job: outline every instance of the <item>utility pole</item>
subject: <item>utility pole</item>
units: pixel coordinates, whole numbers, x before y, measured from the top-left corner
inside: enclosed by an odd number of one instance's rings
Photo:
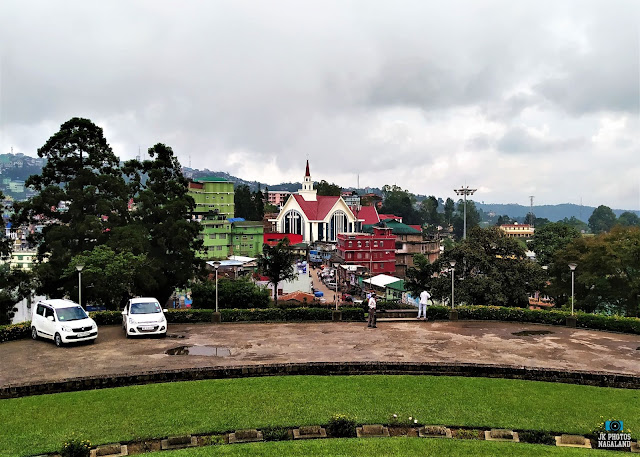
[[[459,189],[454,189],[457,195],[463,195],[464,203],[463,227],[463,239],[466,239],[466,207],[467,197],[468,195],[472,195],[478,190],[476,189],[470,189],[469,186],[464,187],[464,186]]]

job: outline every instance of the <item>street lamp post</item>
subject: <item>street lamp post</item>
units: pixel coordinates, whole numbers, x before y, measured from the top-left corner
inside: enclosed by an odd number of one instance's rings
[[[83,264],[78,264],[77,263],[76,268],[78,272],[79,282],[79,286],[78,297],[79,305],[82,306],[81,293],[81,272],[84,266]]]
[[[466,206],[467,196],[469,195],[473,195],[477,189],[470,189],[469,186],[465,186],[467,187],[462,187],[459,189],[454,189],[457,195],[463,195],[464,202],[463,219],[463,239],[466,239]]]
[[[214,261],[212,264],[215,270],[215,312],[213,316],[212,317],[212,322],[220,322],[220,315],[218,309],[218,270],[221,264],[219,261]]]
[[[454,310],[454,274],[455,270],[456,260],[450,260],[451,270],[451,300],[452,310]]]
[[[451,260],[449,261],[451,268],[451,309],[449,313],[449,320],[454,321],[458,321],[458,312],[455,308],[454,287],[454,279],[456,260]]]
[[[574,275],[577,264],[572,262],[568,264],[569,267],[571,271],[571,314],[573,317],[574,313]]]

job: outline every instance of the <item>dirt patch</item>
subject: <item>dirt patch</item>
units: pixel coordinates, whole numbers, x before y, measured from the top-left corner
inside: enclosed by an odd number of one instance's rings
[[[525,330],[521,331],[512,333],[512,335],[519,336],[523,336],[542,335],[553,334],[554,332],[546,330]]]
[[[412,427],[394,426],[388,426],[389,436],[401,436],[418,437],[418,429]]]

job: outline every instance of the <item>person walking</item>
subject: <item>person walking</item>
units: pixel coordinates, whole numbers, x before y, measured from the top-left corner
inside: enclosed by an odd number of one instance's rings
[[[426,313],[428,302],[431,298],[431,296],[427,290],[423,290],[420,295],[417,320],[421,319],[421,313],[422,315],[422,319],[426,321],[427,319]]]
[[[377,328],[376,323],[376,302],[374,294],[369,294],[368,306],[369,310],[368,321],[368,327],[371,328]]]

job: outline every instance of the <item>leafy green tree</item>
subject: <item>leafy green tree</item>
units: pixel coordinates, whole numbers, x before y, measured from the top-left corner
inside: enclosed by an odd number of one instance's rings
[[[536,229],[541,228],[546,225],[551,223],[551,221],[549,219],[545,218],[535,217],[534,224]]]
[[[242,218],[249,220],[256,220],[256,210],[249,187],[246,185],[240,185],[235,188],[234,202],[235,208],[235,217]]]
[[[315,188],[317,192],[317,195],[322,196],[340,196],[342,191],[341,187],[333,183],[329,184],[326,180],[322,180],[316,184]]]
[[[512,224],[513,224],[514,220],[510,217],[507,215],[501,215],[503,216],[499,216],[497,220],[496,225],[497,226]]]
[[[47,160],[40,175],[31,175],[25,184],[38,192],[36,196],[16,207],[18,223],[34,220],[42,214],[49,220],[40,234],[34,235],[31,241],[38,243],[38,264],[35,269],[39,279],[38,292],[53,296],[60,296],[73,287],[73,280],[62,274],[73,256],[107,242],[113,228],[127,224],[130,218],[127,208],[128,193],[119,165],[119,161],[104,138],[102,129],[87,119],[73,118],[65,123],[38,151],[38,156]],[[67,203],[66,209],[58,211],[59,202]]]
[[[599,312],[620,314],[630,316],[638,316],[638,297],[640,293],[640,227],[618,227],[594,237],[584,237],[576,238],[563,249],[556,253],[550,273],[553,280],[549,290],[558,304],[567,303],[571,293],[571,278],[568,264],[574,261],[577,265],[575,272],[575,308],[588,312]]]
[[[0,213],[0,260],[6,260],[11,254],[12,248],[11,243],[11,239],[5,236],[5,220]],[[4,196],[1,190],[0,193],[0,202],[4,201]],[[4,210],[0,205],[0,211]]]
[[[562,249],[574,239],[580,237],[579,231],[575,228],[567,224],[560,222],[555,223],[550,223],[539,228],[536,228],[534,237],[530,244],[530,248],[536,253],[536,259],[540,265],[549,265],[552,261],[555,254],[558,250]]]
[[[455,286],[456,303],[465,303],[473,305],[528,306],[528,296],[544,288],[546,275],[540,266],[526,258],[525,250],[517,240],[506,236],[503,231],[495,227],[484,229],[477,227],[468,231],[468,237],[448,250],[434,264],[422,261],[416,256],[417,263],[407,274],[410,290],[417,292],[420,288],[425,287],[432,291],[433,296],[447,298],[451,296],[451,273],[450,260],[456,260],[455,276],[458,280]]]
[[[11,269],[8,263],[0,264],[0,284],[2,284],[0,291],[0,325],[5,325],[10,323],[15,313],[15,305],[21,300],[30,296],[32,290],[35,286],[35,277],[31,272],[19,269]]]
[[[146,240],[141,252],[131,251],[135,255],[146,254],[146,260],[143,279],[135,282],[135,295],[154,296],[162,303],[166,302],[176,288],[184,288],[193,277],[202,274],[204,262],[195,255],[202,247],[202,240],[198,240],[197,236],[201,230],[201,225],[190,221],[190,214],[195,206],[195,202],[187,193],[187,181],[183,174],[178,160],[170,147],[159,143],[148,150],[150,159],[143,162],[134,160],[125,163],[125,169],[131,180],[131,190],[135,198],[135,209],[132,223],[142,235],[135,242]],[[147,176],[146,182],[142,183],[141,176]]]
[[[405,224],[422,224],[422,219],[420,214],[415,207],[416,200],[414,195],[398,186],[394,185],[393,186],[385,185],[382,190],[383,192],[383,203],[380,212],[384,214],[392,214],[402,217]]]
[[[218,300],[220,308],[227,309],[239,309],[262,308],[268,307],[270,298],[268,289],[256,286],[253,282],[248,279],[243,278],[234,280],[224,278],[218,280],[219,292]],[[200,282],[194,283],[191,287],[193,302],[192,306],[196,308],[207,309],[215,308],[215,281],[207,280]]]
[[[464,201],[459,199],[456,212],[452,220],[453,224],[453,233],[458,239],[462,239],[464,231]],[[466,216],[467,234],[473,227],[478,227],[481,221],[481,217],[480,213],[476,208],[475,203],[471,200],[467,200]]]
[[[455,211],[455,203],[451,198],[447,198],[444,205],[444,210],[443,214],[444,218],[444,223],[448,225],[452,224],[453,215]]]
[[[120,309],[127,300],[133,296],[135,282],[139,272],[147,267],[146,254],[137,255],[125,250],[118,252],[106,245],[100,245],[91,250],[75,256],[65,270],[65,275],[73,279],[77,278],[76,265],[83,265],[82,274],[83,291],[82,296],[84,303],[94,303],[105,307],[110,310]],[[72,296],[78,296],[77,287],[68,293]]]
[[[524,224],[534,225],[535,223],[536,217],[534,213],[530,212],[528,212],[524,220]]]
[[[252,194],[252,198],[255,209],[255,220],[258,221],[262,220],[264,218],[265,208],[264,199],[264,195],[259,188],[257,191]]]
[[[428,256],[418,253],[413,256],[414,266],[408,269],[405,284],[405,288],[410,291],[413,297],[418,297],[423,290],[432,290],[434,282],[436,281],[436,276],[440,271],[436,269],[441,266],[435,262],[433,264],[429,262]]]
[[[588,221],[589,227],[594,234],[597,234],[610,231],[616,223],[616,217],[612,210],[607,206],[601,205],[596,208],[590,217]]]
[[[617,223],[622,226],[631,227],[640,226],[640,218],[635,213],[629,212],[623,212],[618,218]]]
[[[278,293],[278,284],[282,281],[291,280],[295,279],[296,275],[294,264],[296,256],[290,248],[290,243],[288,238],[284,238],[278,242],[276,246],[269,246],[266,242],[263,246],[263,253],[259,260],[259,267],[263,275],[269,278],[269,282],[274,285],[274,301],[277,305]]]
[[[439,203],[435,196],[429,196],[421,202],[420,209],[421,214],[423,219],[425,223],[432,226],[436,226],[442,224],[442,215],[438,211]]]
[[[568,225],[569,225],[575,228],[580,232],[584,232],[588,231],[589,227],[586,223],[578,219],[574,216],[570,217],[572,218],[566,218],[566,217],[560,221],[558,221]]]

